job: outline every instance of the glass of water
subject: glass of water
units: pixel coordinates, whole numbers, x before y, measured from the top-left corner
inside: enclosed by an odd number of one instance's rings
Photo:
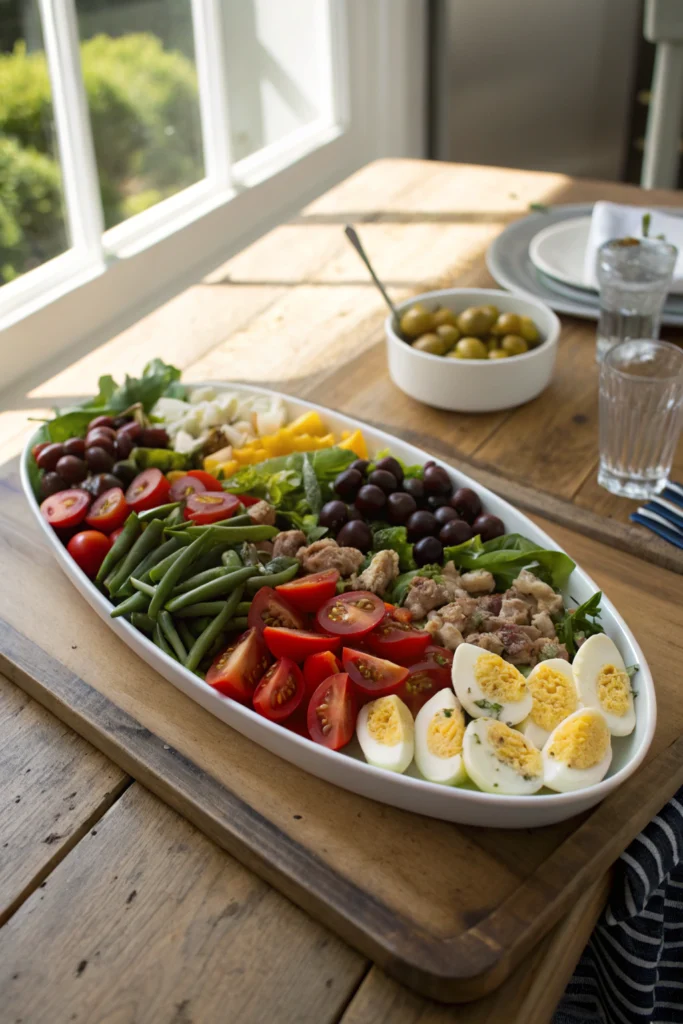
[[[669,343],[656,340],[639,339],[622,342],[609,350],[600,366],[599,437],[600,458],[598,482],[612,493],[630,498],[648,499],[665,487],[683,422],[683,350]]]
[[[597,360],[601,361],[612,346],[624,340],[658,337],[662,309],[669,290],[678,253],[676,247],[662,240],[645,238],[622,238],[606,242],[598,249],[597,264],[597,275],[600,286],[600,314],[597,333]]]

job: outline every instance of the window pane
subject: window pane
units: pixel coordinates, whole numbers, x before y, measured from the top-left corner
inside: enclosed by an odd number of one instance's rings
[[[65,251],[69,246],[62,192],[50,85],[36,0],[0,0],[0,284],[4,284]]]
[[[82,66],[91,119],[106,226],[111,227],[169,197],[205,177],[190,0],[77,0]]]
[[[233,157],[235,162],[283,138],[295,130],[323,117],[330,90],[331,60],[324,28],[328,4],[323,0],[227,0],[229,60],[227,65]]]

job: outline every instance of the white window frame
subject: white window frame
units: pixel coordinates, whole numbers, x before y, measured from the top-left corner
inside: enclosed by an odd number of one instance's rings
[[[101,343],[198,278],[348,174],[377,156],[422,156],[424,152],[425,99],[424,76],[417,54],[425,48],[426,0],[329,0],[329,19],[318,34],[328,33],[332,65],[331,88],[321,101],[322,117],[248,157],[232,164],[225,62],[225,9],[221,0],[192,0],[206,178],[105,232],[93,145],[81,72],[75,0],[39,0],[52,89],[72,249],[0,288],[0,388],[50,367]]]

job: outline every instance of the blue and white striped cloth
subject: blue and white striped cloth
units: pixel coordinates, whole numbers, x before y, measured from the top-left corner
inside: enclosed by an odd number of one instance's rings
[[[653,498],[644,505],[638,508],[630,517],[632,521],[644,526],[665,540],[683,550],[683,485],[670,481],[661,494]]]
[[[595,929],[553,1018],[555,1024],[683,1024],[683,792],[682,788],[625,851],[617,863],[610,900]]]

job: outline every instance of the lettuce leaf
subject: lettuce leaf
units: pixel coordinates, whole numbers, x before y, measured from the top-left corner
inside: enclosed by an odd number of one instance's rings
[[[268,500],[280,513],[294,513],[302,518],[310,514],[317,515],[324,504],[333,497],[332,486],[336,477],[356,459],[354,452],[333,447],[308,453],[295,453],[285,456],[278,456],[255,465],[245,467],[223,482],[223,489],[231,493],[246,493]]]
[[[148,413],[159,398],[166,395],[178,398],[186,398],[186,388],[178,382],[182,371],[156,357],[146,365],[140,378],[134,378],[126,375],[124,383],[119,386],[109,374],[99,378],[99,392],[94,398],[83,404],[82,408],[93,411],[120,413],[139,402]]]
[[[383,458],[390,456],[396,459],[403,469],[405,478],[422,478],[424,470],[423,465],[409,465],[395,455],[390,448],[386,448],[376,454],[369,467],[369,473],[373,469],[377,461]]]
[[[399,557],[399,567],[402,573],[417,569],[417,567],[413,554],[413,545],[407,540],[407,529],[403,526],[393,526],[382,524],[378,529],[373,529],[373,537],[372,552],[376,553],[382,550],[390,549],[395,550]]]
[[[509,534],[483,543],[478,537],[457,546],[445,548],[444,561],[452,560],[457,567],[465,570],[486,569],[493,573],[496,580],[497,589],[507,589],[524,567],[559,590],[565,588],[576,564],[563,552],[539,548],[531,541],[520,534]]]

